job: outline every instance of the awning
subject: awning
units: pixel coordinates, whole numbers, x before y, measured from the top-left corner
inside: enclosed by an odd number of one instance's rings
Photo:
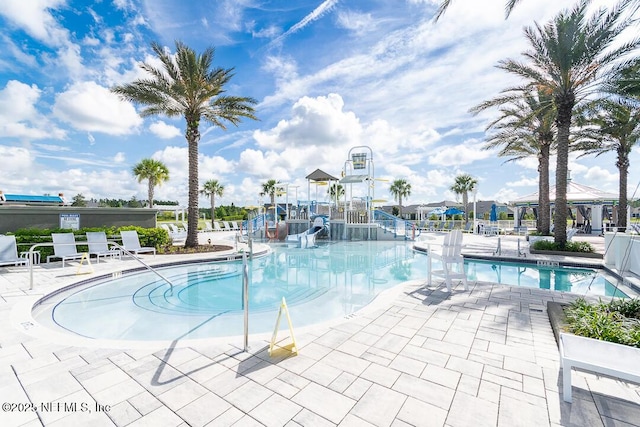
[[[368,179],[370,175],[349,175],[344,177],[338,182],[345,184],[357,183],[361,183]]]

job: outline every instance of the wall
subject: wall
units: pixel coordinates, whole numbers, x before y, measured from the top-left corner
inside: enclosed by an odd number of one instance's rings
[[[130,208],[83,208],[66,206],[62,207],[52,206],[48,207],[38,206],[0,206],[0,233],[14,232],[18,229],[25,228],[60,228],[60,214],[80,214],[80,228],[93,227],[114,226],[118,227],[132,225],[148,228],[156,227],[156,209]]]

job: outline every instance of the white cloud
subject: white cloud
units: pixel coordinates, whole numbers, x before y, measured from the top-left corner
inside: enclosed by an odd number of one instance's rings
[[[270,47],[271,46],[282,43],[285,38],[301,30],[308,25],[315,21],[319,19],[327,13],[331,11],[338,1],[339,0],[324,0],[323,2],[301,20],[288,29],[287,31],[275,39],[270,43]]]
[[[52,124],[47,118],[37,111],[36,106],[40,100],[41,94],[41,90],[35,85],[30,86],[12,79],[6,85],[0,92],[0,135],[3,137],[11,137],[24,138],[28,140],[51,138],[57,139],[61,139],[66,136],[66,132]]]
[[[155,135],[162,139],[170,139],[181,135],[181,130],[175,126],[167,124],[163,121],[156,121],[149,126],[149,130]]]
[[[429,156],[429,164],[441,166],[459,166],[469,164],[479,160],[485,159],[491,156],[490,152],[482,149],[484,143],[471,140],[467,140],[461,144],[453,146],[449,146],[441,148],[435,148],[436,154]]]
[[[141,125],[142,120],[131,103],[120,100],[117,96],[104,87],[92,82],[74,83],[66,91],[57,95],[53,109],[55,116],[79,130],[104,133],[112,135],[123,135],[133,133],[137,127]]]
[[[516,181],[506,182],[506,186],[511,187],[520,187],[537,186],[539,181],[538,177],[532,178],[528,178],[523,176],[518,180]]]
[[[2,168],[0,168],[0,182],[4,182],[8,177],[8,176],[15,172],[26,172],[30,169],[33,159],[29,150],[21,147],[13,147],[0,145],[0,158],[2,158]]]
[[[122,163],[124,162],[126,158],[125,153],[121,152],[117,152],[113,159],[113,161],[116,163]]]
[[[371,14],[367,13],[362,13],[350,10],[343,10],[338,13],[337,20],[337,25],[342,28],[352,31],[355,35],[360,36],[365,33],[370,32],[375,30],[375,26]]]
[[[595,166],[588,169],[584,175],[584,176],[588,181],[598,183],[608,183],[617,182],[619,174],[617,172],[613,173],[599,166]]]

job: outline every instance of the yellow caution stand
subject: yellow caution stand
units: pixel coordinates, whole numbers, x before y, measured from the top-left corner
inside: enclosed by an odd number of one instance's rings
[[[83,253],[80,262],[76,271],[76,275],[77,275],[81,274],[81,269],[83,266],[83,264],[85,260],[90,271],[83,272],[82,274],[89,274],[94,273],[94,271],[90,261],[90,257],[88,253]]]
[[[283,296],[280,308],[278,313],[274,331],[272,337],[269,348],[269,355],[273,357],[274,348],[276,341],[282,314],[284,312],[286,316],[288,322],[292,343],[289,345],[280,348],[286,349],[293,353],[297,355],[298,351],[293,329],[292,323],[289,312],[287,307],[285,298]]]

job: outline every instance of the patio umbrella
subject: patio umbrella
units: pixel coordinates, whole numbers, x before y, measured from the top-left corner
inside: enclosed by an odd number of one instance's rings
[[[464,214],[464,211],[461,210],[455,207],[450,207],[443,213],[446,215],[450,216],[455,215],[459,215]]]
[[[494,204],[491,205],[490,217],[490,221],[492,222],[496,222],[497,220],[497,214],[496,205]]]

